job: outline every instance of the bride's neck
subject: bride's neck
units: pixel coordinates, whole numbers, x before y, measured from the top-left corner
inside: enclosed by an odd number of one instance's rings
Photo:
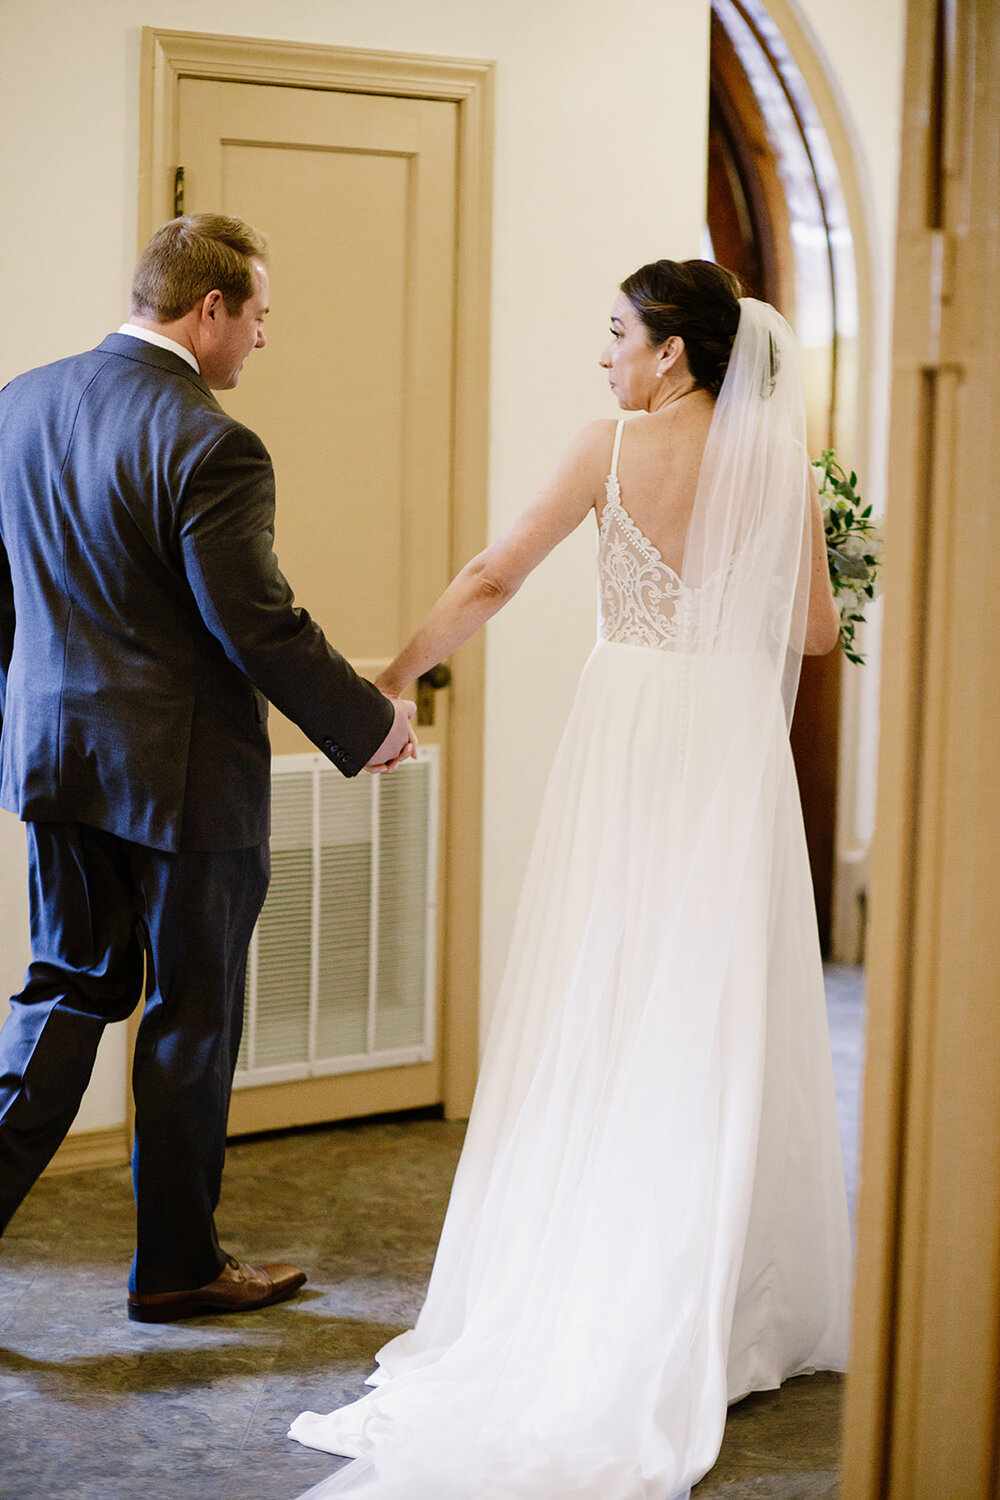
[[[651,414],[664,411],[689,397],[704,392],[692,377],[682,382],[678,382],[676,386],[658,389],[647,410]]]

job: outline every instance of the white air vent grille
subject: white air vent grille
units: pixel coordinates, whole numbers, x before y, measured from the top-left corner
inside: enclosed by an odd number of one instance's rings
[[[271,884],[251,945],[247,979],[245,1026],[235,1080],[236,1087],[430,1061],[434,1051],[436,859],[438,812],[438,747],[422,747],[420,761],[406,763],[391,775],[345,780],[322,755],[275,757],[272,769]]]

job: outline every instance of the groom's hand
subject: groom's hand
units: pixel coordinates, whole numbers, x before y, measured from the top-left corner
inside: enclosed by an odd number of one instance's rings
[[[416,758],[418,743],[411,722],[416,712],[416,705],[413,701],[404,699],[390,699],[394,706],[394,718],[388,733],[364,768],[372,774],[393,770],[406,758]]]

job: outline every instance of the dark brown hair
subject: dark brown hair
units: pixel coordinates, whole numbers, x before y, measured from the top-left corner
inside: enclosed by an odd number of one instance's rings
[[[263,234],[238,219],[206,213],[172,219],[157,230],[141,254],[134,275],[131,296],[131,311],[167,324],[184,316],[211,290],[221,291],[227,312],[236,316],[254,292],[252,260],[267,261],[267,241]]]
[[[656,346],[674,335],[683,339],[688,365],[697,383],[717,396],[725,375],[739,322],[742,286],[735,274],[709,261],[695,259],[680,262],[664,259],[645,265],[628,277],[619,288],[632,304],[646,329],[650,344]]]

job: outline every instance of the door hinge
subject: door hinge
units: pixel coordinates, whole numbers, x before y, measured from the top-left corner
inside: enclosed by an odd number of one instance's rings
[[[175,169],[174,178],[173,201],[173,212],[175,218],[184,215],[184,187],[185,169],[181,166]]]

